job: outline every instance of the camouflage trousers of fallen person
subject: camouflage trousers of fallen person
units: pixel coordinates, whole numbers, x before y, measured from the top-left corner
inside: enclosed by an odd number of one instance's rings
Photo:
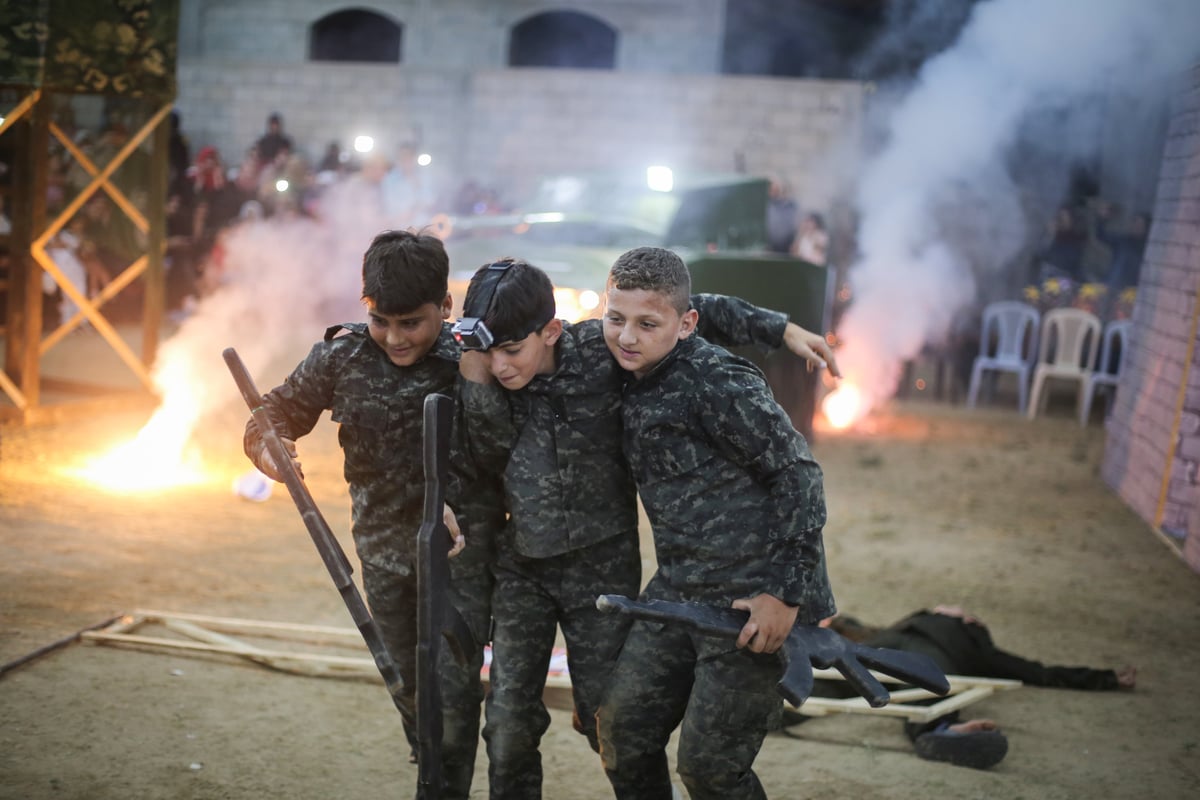
[[[442,752],[444,781],[442,797],[446,800],[468,800],[479,739],[480,712],[484,693],[480,675],[489,619],[490,578],[474,575],[452,581],[449,597],[472,629],[479,643],[470,654],[466,665],[459,665],[446,645],[440,648],[439,673],[443,720]],[[362,569],[364,593],[373,617],[380,629],[384,643],[396,664],[405,686],[402,699],[415,709],[417,632],[417,576],[399,574],[364,563]],[[408,747],[389,749],[406,757],[417,752],[417,731],[403,724]]]
[[[601,593],[636,594],[640,585],[641,563],[636,538],[619,535],[582,549],[551,558],[533,559],[500,553],[495,570],[493,651],[483,736],[487,744],[491,798],[534,800],[542,797],[543,776],[539,744],[551,721],[542,699],[557,629],[561,627],[566,645],[576,724],[596,750],[595,714],[629,626],[628,618],[599,612],[594,602]]]
[[[767,797],[752,767],[767,732],[777,726],[782,704],[775,688],[784,671],[779,655],[763,655],[737,649],[731,641],[705,636],[678,625],[638,620],[632,626],[598,715],[602,762],[618,800],[672,800],[672,790],[666,748],[673,731],[680,727],[676,769],[692,800],[755,800]]]

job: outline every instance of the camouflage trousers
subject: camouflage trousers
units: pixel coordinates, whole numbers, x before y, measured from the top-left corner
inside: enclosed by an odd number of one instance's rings
[[[597,594],[614,593],[635,596],[640,586],[641,562],[636,537],[619,535],[583,549],[552,558],[530,559],[502,553],[495,568],[493,651],[484,733],[489,759],[489,783],[491,800],[542,797],[542,767],[538,745],[551,720],[541,699],[558,626],[565,639],[577,728],[596,750],[595,713],[629,626],[622,615],[601,614],[594,605]]]
[[[762,655],[736,649],[730,641],[708,637],[679,626],[638,620],[634,623],[611,678],[608,692],[597,716],[603,765],[618,800],[672,800],[672,789],[665,747],[676,726],[680,727],[676,768],[692,800],[735,800],[767,797],[751,766],[769,729],[777,727],[782,705],[774,686],[782,676],[782,660],[776,655]]]
[[[469,795],[479,737],[479,724],[483,690],[480,674],[483,661],[483,649],[489,618],[490,577],[475,575],[452,581],[449,598],[466,620],[480,643],[471,654],[466,665],[459,665],[446,646],[440,647],[439,672],[443,719],[442,747],[444,782],[442,797],[448,800],[466,800]],[[415,575],[404,575],[362,563],[364,593],[388,651],[396,663],[405,687],[401,699],[415,710],[417,630],[417,581]],[[411,754],[417,752],[417,731],[404,723],[404,730]]]

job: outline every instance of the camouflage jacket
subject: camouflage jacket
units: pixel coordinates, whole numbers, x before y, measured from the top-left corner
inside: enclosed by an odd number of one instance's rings
[[[504,452],[512,450],[504,474],[504,490],[511,518],[497,545],[527,557],[546,558],[570,552],[618,535],[637,536],[638,517],[635,486],[622,450],[621,393],[626,375],[605,346],[601,320],[589,320],[576,324],[566,324],[556,350],[556,369],[553,374],[536,376],[526,387],[511,393],[495,385],[464,384],[463,403],[473,413],[470,437],[480,451],[491,450],[490,463],[502,460]],[[742,300],[716,295],[695,295],[692,303],[700,312],[700,330],[727,345],[758,345],[766,349],[779,347],[788,318],[783,314],[758,308]]]
[[[282,436],[297,440],[311,431],[324,411],[330,409],[344,456],[343,474],[348,484],[352,508],[352,534],[361,561],[401,574],[413,574],[424,497],[423,446],[423,409],[426,395],[439,392],[457,399],[459,347],[446,323],[429,354],[410,367],[396,367],[370,337],[364,322],[332,326],[285,381],[264,396],[264,404],[274,424]],[[496,465],[478,465],[457,433],[466,426],[456,417],[452,439],[451,473],[446,500],[458,513],[469,543],[466,551],[450,563],[462,569],[471,561],[483,568],[490,557],[490,540],[497,513],[503,515],[498,481],[485,488],[486,473]],[[261,453],[261,437],[252,418],[245,428],[244,450],[253,461]]]
[[[812,623],[835,613],[826,569],[822,537],[826,513],[821,471],[806,443],[772,395],[761,372],[751,363],[693,336],[680,342],[655,370],[640,380],[629,378],[623,398],[624,444],[653,533],[659,569],[648,588],[650,595],[728,605],[733,599],[767,593],[799,608],[798,621]]]

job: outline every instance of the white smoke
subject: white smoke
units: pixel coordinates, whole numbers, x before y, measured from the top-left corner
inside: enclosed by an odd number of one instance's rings
[[[1066,111],[1152,80],[1167,82],[1200,56],[1200,3],[1188,0],[986,0],[978,4],[954,45],[924,63],[910,91],[891,109],[886,143],[865,168],[857,190],[859,258],[850,271],[853,300],[838,330],[845,347],[838,355],[844,374],[860,388],[868,405],[877,405],[893,394],[901,364],[944,336],[956,315],[976,299],[975,274],[1007,268],[1027,237],[1020,194],[1005,163],[1025,121],[1046,111]],[[1068,157],[1073,143],[1066,132],[1043,132],[1049,137],[1038,145]]]
[[[362,255],[374,236],[389,227],[371,188],[355,179],[330,187],[320,201],[319,219],[278,217],[245,220],[229,228],[221,237],[220,287],[205,297],[161,348],[153,375],[164,399],[157,416],[166,416],[189,431],[207,414],[238,400],[237,390],[220,354],[227,347],[234,346],[251,375],[258,378],[281,358],[319,340],[329,324],[366,319],[360,300]],[[260,392],[272,388],[259,382]]]

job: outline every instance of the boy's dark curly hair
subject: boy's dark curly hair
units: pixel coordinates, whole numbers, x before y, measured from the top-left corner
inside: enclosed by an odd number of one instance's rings
[[[640,247],[628,251],[617,258],[609,273],[608,285],[619,290],[636,290],[641,289],[663,293],[676,311],[682,315],[689,309],[691,292],[690,274],[682,259],[672,251],[657,247]]]

